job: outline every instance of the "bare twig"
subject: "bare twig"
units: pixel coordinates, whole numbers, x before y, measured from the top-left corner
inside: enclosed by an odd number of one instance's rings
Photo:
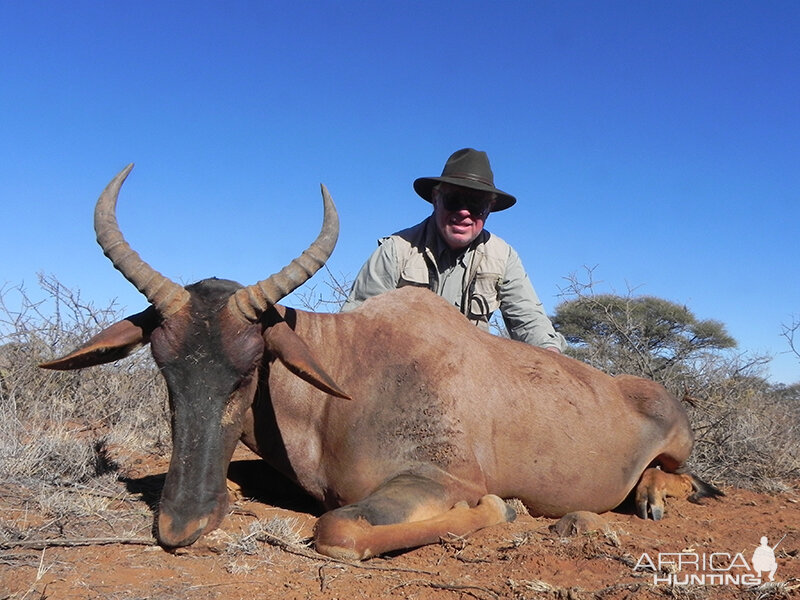
[[[329,563],[335,563],[365,570],[412,573],[433,576],[439,575],[435,572],[410,568],[375,565],[371,563],[367,563],[338,559],[327,556],[310,549],[289,547],[290,546],[282,546],[283,550],[292,554],[313,560],[322,561]]]
[[[336,275],[325,265],[326,278],[324,282],[325,290],[321,291],[317,291],[317,286],[313,286],[306,290],[298,292],[295,296],[304,309],[314,312],[325,311],[338,312],[348,296],[353,282],[349,276],[342,274]]]
[[[74,538],[70,539],[64,538],[52,538],[50,539],[18,540],[0,542],[0,549],[22,548],[43,549],[49,547],[70,547],[117,544],[126,545],[140,545],[153,546],[158,544],[154,538]]]
[[[800,360],[800,346],[795,339],[795,335],[800,334],[800,318],[793,318],[791,325],[782,325],[782,330],[781,335],[787,340],[791,352]]]

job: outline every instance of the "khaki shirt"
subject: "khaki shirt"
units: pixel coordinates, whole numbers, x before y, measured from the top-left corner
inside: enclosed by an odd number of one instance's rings
[[[567,346],[563,336],[555,331],[525,271],[517,252],[504,241],[484,230],[466,250],[454,252],[441,240],[431,217],[416,226],[379,240],[379,246],[360,270],[342,310],[353,310],[368,298],[405,285],[427,287],[450,302],[476,324],[488,330],[488,323],[495,309],[499,308],[511,338],[536,346],[556,348],[563,351]]]

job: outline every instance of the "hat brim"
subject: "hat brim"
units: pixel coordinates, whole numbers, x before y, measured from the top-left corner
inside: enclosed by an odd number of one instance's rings
[[[488,194],[494,194],[496,198],[494,207],[492,212],[497,212],[511,207],[517,202],[515,197],[489,185],[463,178],[457,178],[444,176],[442,177],[425,177],[416,179],[413,185],[417,194],[427,201],[432,203],[432,191],[435,185],[439,183],[445,183],[456,186],[484,192]]]

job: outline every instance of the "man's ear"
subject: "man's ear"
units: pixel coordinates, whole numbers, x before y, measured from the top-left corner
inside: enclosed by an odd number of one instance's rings
[[[128,356],[149,342],[151,333],[160,324],[160,318],[155,308],[151,306],[144,311],[128,317],[108,327],[92,338],[82,346],[65,356],[39,365],[41,368],[57,370],[73,370],[112,362]]]

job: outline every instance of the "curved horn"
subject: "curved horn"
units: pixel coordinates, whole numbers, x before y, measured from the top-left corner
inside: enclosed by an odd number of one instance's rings
[[[176,312],[189,301],[189,292],[148,265],[130,246],[121,234],[115,212],[120,187],[134,166],[132,162],[120,172],[106,187],[98,200],[95,208],[94,225],[98,243],[115,268],[145,296],[162,317],[167,317]]]
[[[311,278],[325,263],[332,253],[337,241],[339,230],[339,219],[334,204],[326,187],[321,185],[324,207],[323,225],[317,238],[302,254],[279,272],[253,285],[238,290],[227,303],[231,312],[250,322],[256,322],[265,311]]]

